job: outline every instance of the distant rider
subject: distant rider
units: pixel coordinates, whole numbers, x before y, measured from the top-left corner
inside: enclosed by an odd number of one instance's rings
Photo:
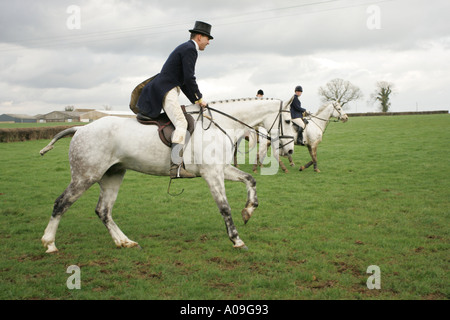
[[[292,100],[292,102],[290,106],[291,118],[292,122],[298,126],[299,127],[297,140],[297,144],[302,145],[304,145],[303,138],[303,132],[305,128],[305,124],[303,120],[304,113],[306,112],[306,109],[302,108],[301,105],[299,98],[302,94],[303,91],[301,86],[297,86],[295,89],[295,94]]]

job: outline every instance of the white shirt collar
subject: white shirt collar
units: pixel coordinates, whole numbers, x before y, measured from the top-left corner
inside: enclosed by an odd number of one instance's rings
[[[199,51],[199,47],[197,43],[195,42],[197,41],[191,40],[195,45],[197,51]]]

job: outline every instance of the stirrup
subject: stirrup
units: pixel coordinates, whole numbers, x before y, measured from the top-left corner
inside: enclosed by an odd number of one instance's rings
[[[188,171],[183,167],[183,163],[182,163],[178,165],[172,165],[170,171],[170,177],[171,179],[186,178],[194,178],[198,177],[196,175],[191,173]],[[176,172],[173,171],[177,170],[176,171]]]

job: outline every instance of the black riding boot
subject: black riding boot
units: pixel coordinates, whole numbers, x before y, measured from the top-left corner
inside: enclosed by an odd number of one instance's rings
[[[300,145],[304,146],[303,139],[303,130],[305,130],[301,127],[299,127],[297,139],[297,144]]]
[[[184,145],[180,144],[172,144],[171,163],[170,173],[170,177],[173,179],[182,178],[193,178],[197,177],[196,175],[191,173],[186,170],[185,169],[183,163],[183,149]]]

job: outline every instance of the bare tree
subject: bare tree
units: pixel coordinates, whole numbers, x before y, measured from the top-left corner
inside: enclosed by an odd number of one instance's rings
[[[394,86],[393,84],[386,81],[379,81],[377,84],[377,88],[374,93],[372,93],[371,97],[371,101],[374,103],[378,102],[380,106],[380,110],[383,112],[388,112],[391,105],[390,98],[391,94],[393,94]]]
[[[362,91],[356,86],[347,81],[337,78],[327,83],[325,87],[319,87],[319,95],[323,97],[320,99],[324,102],[331,101],[336,101],[340,103],[343,108],[345,108],[344,106],[351,101],[357,100],[363,97]]]
[[[74,111],[75,107],[73,106],[66,106],[65,109],[65,111]]]

